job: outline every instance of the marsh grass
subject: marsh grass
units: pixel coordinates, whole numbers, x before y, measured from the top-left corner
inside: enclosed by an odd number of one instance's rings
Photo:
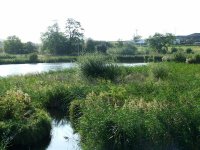
[[[119,77],[121,72],[120,67],[113,63],[113,59],[108,56],[97,54],[90,54],[83,56],[80,58],[79,59],[79,64],[81,72],[83,76],[89,79],[90,78],[94,79],[97,78],[114,81],[115,80]]]
[[[82,145],[84,149],[114,149],[112,150],[121,149],[196,149],[200,148],[198,135],[200,134],[199,128],[200,124],[199,116],[200,112],[198,108],[199,102],[198,92],[200,80],[199,65],[193,65],[174,63],[163,63],[159,64],[152,64],[149,66],[138,69],[128,69],[127,74],[136,72],[144,75],[145,80],[141,82],[133,82],[117,84],[117,85],[111,83],[107,89],[103,90],[99,93],[91,92],[82,103],[75,103],[72,108],[74,108],[72,112],[76,116],[75,106],[78,106],[78,112],[81,112],[81,117],[79,116],[75,119],[77,132],[78,131],[82,138]],[[145,75],[146,73],[150,75]]]
[[[9,109],[0,109],[0,113],[5,115],[7,119],[0,121],[1,131],[7,130],[12,135],[11,129],[17,129],[18,126],[31,129],[20,135],[32,135],[27,140],[19,138],[20,143],[29,143],[31,138],[35,141],[33,133],[41,129],[43,133],[45,125],[44,120],[48,120],[46,109],[47,105],[52,106],[56,105],[57,109],[62,108],[67,116],[70,114],[70,119],[76,130],[81,136],[81,146],[85,149],[103,149],[107,150],[126,149],[126,150],[133,149],[199,149],[200,121],[199,117],[200,113],[199,107],[200,103],[200,85],[200,65],[196,64],[172,63],[163,63],[155,64],[153,63],[146,66],[126,68],[122,67],[123,72],[120,75],[121,80],[115,82],[105,79],[95,79],[95,82],[89,82],[83,79],[78,69],[70,69],[62,71],[23,76],[17,76],[6,78],[0,78],[0,100],[5,106],[13,109],[12,113],[4,113]],[[6,92],[13,89],[22,91],[28,94],[31,100],[31,105],[35,110],[29,123],[11,119],[12,123],[7,120],[13,116],[18,119],[22,109],[19,110],[13,106],[3,102],[2,98],[8,101],[17,96],[9,96],[5,98]],[[24,108],[24,104],[15,104],[20,108]],[[32,122],[36,118],[41,121]]]

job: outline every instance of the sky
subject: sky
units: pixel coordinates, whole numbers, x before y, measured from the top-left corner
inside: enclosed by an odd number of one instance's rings
[[[84,32],[85,38],[91,38],[95,40],[105,40],[109,41],[126,40],[131,40],[134,34],[141,35],[144,39],[156,32],[164,34],[169,32],[178,35],[187,35],[193,33],[199,33],[200,31],[199,11],[200,1],[198,0],[0,0],[0,39],[5,39],[9,36],[14,35],[18,36],[23,42],[31,41],[36,43],[40,43],[41,32],[42,33],[47,31],[47,27],[58,21],[58,23],[62,31],[64,32],[64,27],[67,19],[72,18],[80,22],[85,31]]]

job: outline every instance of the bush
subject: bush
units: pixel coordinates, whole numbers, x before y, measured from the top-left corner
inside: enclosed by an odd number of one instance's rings
[[[19,120],[25,116],[23,115],[30,111],[31,112],[35,111],[34,110],[32,105],[31,104],[31,100],[29,95],[25,93],[24,93],[20,90],[15,91],[11,90],[9,92],[8,90],[6,94],[0,101],[0,118],[3,119],[15,119]]]
[[[70,107],[70,120],[72,124],[72,125],[76,130],[77,125],[79,122],[78,121],[83,114],[82,115],[81,106],[82,105],[84,104],[84,100],[75,100],[71,102]]]
[[[82,59],[79,64],[81,71],[84,76],[84,77],[89,78],[93,78],[93,79],[97,78],[114,81],[115,80],[120,76],[121,72],[120,67],[115,64],[111,63],[112,62],[107,61],[105,56],[97,54],[93,54],[95,55],[87,55],[82,57]]]
[[[50,138],[51,124],[51,120],[49,116],[46,112],[42,110],[36,109],[35,112],[29,119],[26,123],[21,125],[20,127],[20,131],[14,138],[12,142],[13,145],[26,147],[35,146],[41,144],[45,141],[48,140],[49,142]],[[15,129],[15,125],[11,127]]]
[[[178,49],[174,47],[171,48],[171,53],[175,53],[178,52]]]
[[[189,54],[193,53],[193,50],[191,48],[187,48],[186,51],[187,54]]]
[[[124,55],[135,55],[137,51],[137,47],[133,46],[135,45],[130,44],[126,44],[122,49],[121,54]]]
[[[192,58],[187,59],[187,63],[192,63],[196,64],[200,63],[200,54],[197,54]]]
[[[162,56],[154,56],[154,62],[162,62]]]
[[[162,61],[167,62],[173,61],[173,58],[169,56],[165,55],[167,56],[163,56],[162,59]]]
[[[118,56],[117,59],[119,62],[132,63],[136,62],[137,63],[144,62],[145,61],[144,56],[136,55],[134,56]]]
[[[68,91],[68,87],[61,85],[55,85],[57,86],[53,86],[49,89],[48,89],[46,93],[47,97],[44,104],[46,108],[51,109],[55,109],[59,110],[63,112],[67,112],[68,106],[71,101],[71,99],[69,99],[69,98],[71,94],[69,90]]]
[[[145,62],[154,62],[154,58],[155,56],[150,55],[146,55],[145,57],[144,55]]]
[[[186,57],[183,53],[179,52],[175,54],[174,57],[174,61],[179,62],[186,62]]]
[[[38,55],[36,54],[31,54],[29,57],[29,59],[30,63],[34,63],[38,61]]]
[[[4,96],[0,98],[0,141],[2,141],[3,135],[6,135],[9,140],[10,144],[14,146],[18,145],[21,146],[27,146],[34,145],[39,142],[48,137],[50,137],[51,123],[50,117],[49,117],[47,113],[41,110],[37,109],[32,105],[30,96],[22,91],[20,90],[8,90]]]
[[[162,80],[167,78],[169,74],[169,70],[166,65],[162,64],[153,64],[151,67],[151,71],[153,75],[154,78],[157,79],[162,79]]]

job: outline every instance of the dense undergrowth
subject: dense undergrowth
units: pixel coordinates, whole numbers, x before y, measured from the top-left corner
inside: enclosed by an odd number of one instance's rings
[[[62,71],[23,76],[17,76],[6,78],[0,78],[0,99],[1,107],[12,108],[13,112],[10,119],[7,118],[9,115],[3,111],[5,109],[0,109],[1,118],[0,125],[1,138],[1,145],[7,141],[11,143],[15,143],[20,135],[27,136],[26,134],[35,133],[33,136],[37,136],[35,125],[40,124],[40,119],[35,122],[32,118],[41,118],[41,122],[49,120],[47,109],[58,109],[69,115],[71,121],[75,129],[81,135],[81,145],[83,149],[98,149],[100,150],[121,149],[199,149],[200,122],[199,115],[200,117],[200,65],[173,63],[168,63],[150,64],[146,66],[134,67],[115,67],[114,71],[110,71],[109,65],[97,65],[95,70],[90,70],[95,64],[95,60],[92,64],[85,61],[79,69],[70,69]],[[19,91],[32,100],[26,109],[25,98],[21,98],[23,102],[20,107],[14,108],[19,105],[11,105],[7,103],[10,99],[7,93],[12,93],[16,94]],[[12,135],[11,130],[13,126],[19,133],[10,141],[3,136],[7,134]],[[27,110],[33,110],[26,120],[18,118],[18,116],[26,114]],[[103,67],[104,73],[108,69],[106,73],[115,75],[113,79],[106,76],[97,74],[101,73]],[[28,128],[29,123],[34,125]],[[21,144],[29,142],[20,141]],[[13,102],[18,101],[13,98]],[[20,131],[24,129],[24,133]]]

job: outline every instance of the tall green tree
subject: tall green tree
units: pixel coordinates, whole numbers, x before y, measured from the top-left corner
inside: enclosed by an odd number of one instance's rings
[[[15,54],[22,54],[23,52],[23,44],[20,39],[16,36],[14,35],[15,36],[10,36],[7,38],[8,39],[4,41],[4,50],[6,53]]]
[[[95,41],[93,39],[89,38],[86,42],[86,52],[91,52],[89,53],[94,52],[95,52],[96,48],[95,47]]]
[[[151,48],[159,53],[166,53],[168,51],[168,47],[172,44],[174,39],[175,39],[175,36],[174,35],[170,33],[166,33],[165,35],[159,33],[155,33],[152,37],[150,36],[147,40],[148,43]]]
[[[81,27],[81,23],[71,18],[67,19],[67,20],[65,28],[66,30],[65,34],[66,36],[69,40],[70,47],[72,51],[73,54],[75,52],[73,51],[78,52],[79,52],[82,46],[84,41],[83,42],[84,32],[83,34],[84,29]]]
[[[65,33],[60,32],[60,31],[59,27],[57,23],[56,23],[51,26],[49,26],[47,32],[43,33],[41,37],[42,42],[43,46],[42,49],[44,50],[48,50],[50,53],[55,54],[68,54],[69,52],[68,45],[68,41],[64,34]]]
[[[24,53],[28,53],[26,54],[31,53],[38,51],[37,50],[37,46],[33,43],[29,41],[29,42],[24,43]]]

